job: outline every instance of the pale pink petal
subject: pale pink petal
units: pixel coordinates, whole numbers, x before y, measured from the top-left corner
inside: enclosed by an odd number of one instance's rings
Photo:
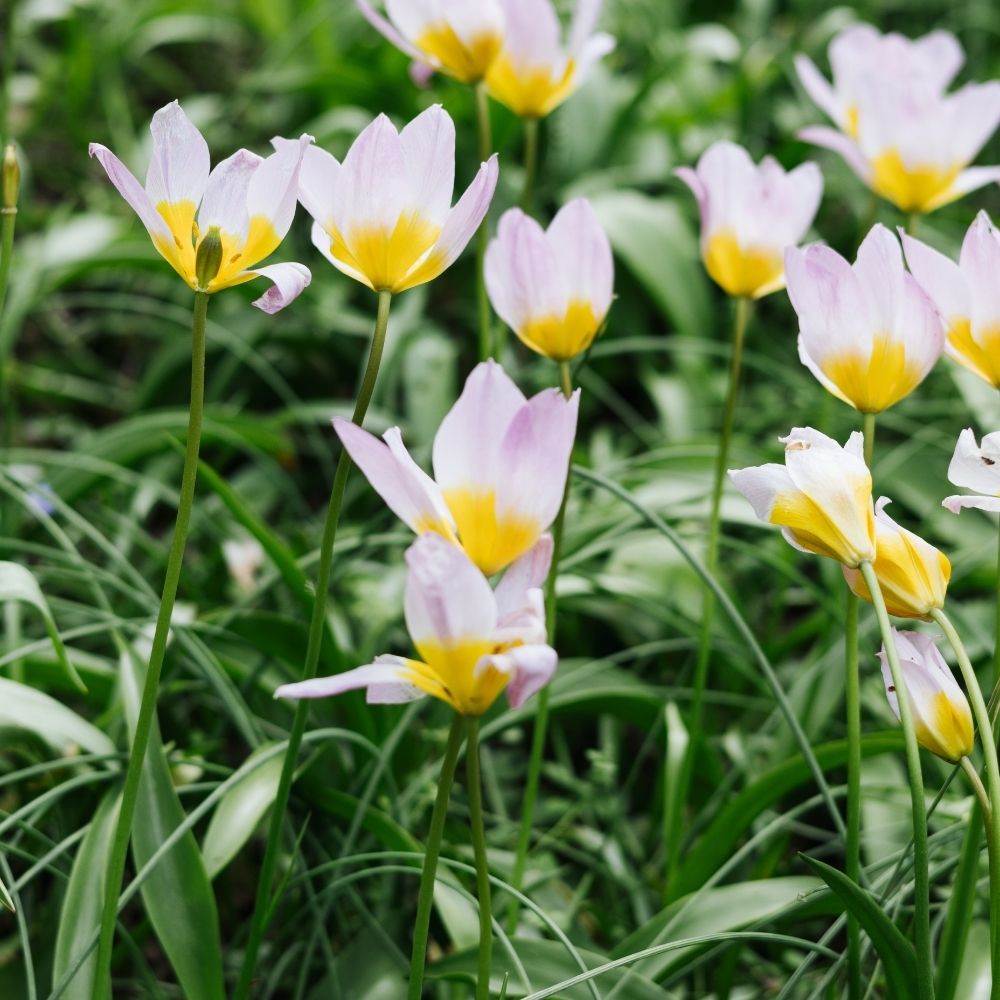
[[[821,73],[810,58],[804,55],[800,54],[795,56],[794,63],[795,69],[801,84],[815,104],[832,120],[839,125],[843,125],[843,111],[842,104],[828,81]]]
[[[272,141],[276,151],[263,161],[251,179],[247,193],[247,209],[250,217],[262,216],[270,221],[279,239],[283,239],[290,228],[298,199],[299,171],[305,150],[314,142],[312,135],[304,134],[297,140],[289,140],[275,137]]]
[[[968,84],[946,98],[950,139],[947,155],[954,161],[969,163],[975,158],[1000,124],[1000,80],[981,84]]]
[[[729,141],[719,141],[711,145],[700,157],[697,167],[697,174],[707,193],[702,220],[702,235],[703,239],[721,230],[732,231],[741,244],[745,244],[755,237],[760,227],[755,209],[760,197],[761,183],[757,169],[749,154],[743,147]]]
[[[839,154],[847,164],[864,183],[869,184],[871,177],[871,170],[868,162],[856,143],[850,138],[837,130],[821,126],[812,126],[798,131],[797,136],[801,141],[808,142],[821,147],[827,148]]]
[[[916,61],[927,75],[932,85],[943,91],[951,82],[964,64],[965,58],[961,45],[950,31],[936,30],[912,42],[912,51]]]
[[[423,90],[428,88],[436,72],[434,67],[426,63],[414,60],[409,64],[408,71],[411,80],[417,88]]]
[[[333,199],[333,220],[337,229],[349,243],[351,230],[355,227],[380,227],[391,231],[402,211],[408,207],[409,185],[406,170],[406,160],[400,138],[394,126],[384,114],[380,115],[360,133],[345,156]]]
[[[956,485],[990,496],[1000,496],[1000,465],[997,461],[997,457],[988,446],[990,435],[983,439],[983,448],[978,447],[973,429],[967,428],[960,433],[947,473],[949,481]]]
[[[959,514],[962,508],[973,508],[989,512],[1000,511],[1000,497],[992,496],[966,495],[958,495],[945,498],[942,502],[943,506],[953,513]]]
[[[305,151],[299,171],[299,182],[298,197],[307,213],[322,226],[332,227],[334,191],[337,185],[341,170],[340,162],[324,149],[310,144]]]
[[[772,202],[777,210],[780,221],[780,233],[789,245],[796,245],[801,241],[812,224],[820,205],[823,192],[823,175],[818,165],[812,162],[805,162],[784,175],[778,191]]]
[[[960,259],[960,266],[971,294],[971,317],[974,335],[979,330],[993,328],[1000,323],[1000,240],[1000,236],[985,212],[981,211],[971,225],[963,242]]]
[[[441,18],[440,0],[385,0],[386,11],[392,23],[407,38],[415,42],[430,28],[440,26]]]
[[[964,318],[968,319],[971,315],[971,304],[967,282],[959,266],[950,259],[928,245],[901,231],[900,234],[908,267],[919,285],[935,304],[942,317],[948,321]]]
[[[797,488],[783,464],[769,463],[765,465],[740,469],[728,470],[728,475],[734,486],[750,503],[758,519],[764,523],[771,523],[771,513],[777,496],[783,493],[796,492]]]
[[[921,381],[930,372],[945,348],[945,326],[934,304],[912,275],[906,274],[904,278],[904,293],[901,311],[898,321],[898,329],[905,346],[907,360],[919,368]]]
[[[98,159],[114,186],[137,215],[151,236],[172,239],[169,229],[143,187],[127,167],[106,146],[92,142],[89,146],[89,155]]]
[[[501,654],[484,657],[477,665],[477,675],[489,667],[511,676],[506,691],[509,703],[513,709],[519,708],[534,694],[541,690],[551,679],[558,665],[558,654],[550,646],[542,644],[532,644],[515,647]]]
[[[695,170],[686,166],[674,168],[673,174],[684,183],[690,189],[696,200],[703,222],[705,217],[708,195],[707,190]]]
[[[433,105],[411,121],[400,133],[400,140],[405,158],[410,191],[410,208],[437,225],[443,224],[449,212],[454,186],[455,158],[455,127],[451,118],[440,105]]]
[[[246,238],[249,227],[249,216],[247,202],[247,193],[252,178],[263,162],[263,158],[248,150],[241,149],[217,164],[209,176],[198,218],[199,229],[203,235],[213,226],[242,240]]]
[[[502,0],[505,22],[504,47],[514,66],[522,70],[537,67],[550,67],[555,71],[553,75],[561,75],[565,60],[561,44],[561,31],[558,18],[550,0]]]
[[[507,569],[495,590],[499,619],[502,628],[506,619],[534,610],[532,603],[527,599],[528,592],[540,588],[546,580],[550,569],[553,550],[553,540],[551,535],[545,533],[530,550],[519,558]]]
[[[368,703],[401,703],[423,697],[424,693],[406,680],[410,673],[406,660],[400,656],[379,656],[373,663],[355,668],[343,673],[280,686],[274,693],[274,698],[301,699],[316,699],[339,695],[349,691],[368,688]]]
[[[567,50],[571,56],[575,56],[594,33],[604,0],[576,0],[576,3],[569,29],[567,44]]]
[[[905,337],[905,327],[899,331],[899,318],[903,306],[905,286],[904,277],[905,273],[901,248],[897,237],[881,224],[876,224],[865,237],[858,250],[854,271],[867,307],[869,341],[879,333],[901,339],[900,333]]]
[[[948,203],[994,182],[1000,183],[1000,166],[986,166],[982,167],[972,167],[961,171],[944,194],[938,199],[933,202],[931,207],[935,208]]]
[[[587,77],[592,67],[604,57],[614,50],[616,46],[616,40],[609,34],[602,32],[590,36],[576,52],[575,56],[574,77],[574,87],[579,87]]]
[[[367,21],[384,37],[408,56],[415,60],[423,61],[427,59],[426,55],[422,53],[414,46],[385,18],[376,11],[364,0],[355,0],[358,8]]]
[[[367,277],[335,256],[331,251],[331,239],[329,235],[319,222],[314,222],[311,228],[311,240],[313,244],[329,262],[344,274],[371,288],[371,284]]]
[[[311,272],[306,266],[295,262],[285,262],[255,268],[246,272],[273,282],[273,286],[251,304],[267,314],[273,314],[283,309],[301,294],[311,281]]]
[[[571,201],[556,214],[547,231],[547,239],[555,254],[558,265],[563,275],[568,296],[571,301],[589,301],[596,317],[600,319],[609,311],[613,295],[614,267],[610,243],[589,201],[583,197]]]
[[[154,206],[164,202],[172,204],[188,201],[197,206],[205,191],[210,169],[210,155],[206,141],[175,100],[157,111],[153,116],[150,127],[153,138],[153,152],[146,178],[146,189]]]

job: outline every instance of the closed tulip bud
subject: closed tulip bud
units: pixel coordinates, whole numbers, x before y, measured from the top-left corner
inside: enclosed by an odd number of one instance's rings
[[[729,471],[729,475],[736,488],[748,499],[760,521],[781,527],[783,536],[794,548],[835,559],[850,568],[874,560],[876,549],[871,475],[863,459],[863,438],[859,432],[853,433],[844,447],[812,428],[795,428],[782,440],[785,444],[785,465],[772,464]]]
[[[14,144],[8,144],[4,151],[2,169],[2,207],[7,210],[16,210],[19,193],[21,172]]]
[[[931,637],[920,633],[902,632],[893,629],[893,639],[901,668],[905,690],[914,720],[917,741],[926,749],[947,761],[955,763],[972,752],[974,745],[974,733],[971,709],[964,693],[955,681],[948,666]],[[882,673],[889,703],[894,715],[899,719],[898,693],[894,686],[884,646],[879,654],[882,664]]]
[[[875,503],[876,555],[873,566],[888,612],[898,617],[929,620],[932,610],[943,607],[951,571],[950,561],[943,553],[915,534],[897,524],[883,509],[891,501],[883,496]],[[862,574],[858,570],[844,566],[844,575],[852,591],[862,599],[870,601],[871,596]]]
[[[977,445],[975,435],[971,427],[961,431],[948,470],[948,478],[952,483],[975,491],[973,495],[956,495],[947,497],[942,505],[957,515],[964,507],[975,508],[985,511],[1000,511],[1000,431],[983,436],[981,447]]]
[[[222,264],[223,246],[221,235],[218,227],[214,225],[199,243],[196,251],[195,270],[199,290],[207,291],[211,283],[218,273]]]

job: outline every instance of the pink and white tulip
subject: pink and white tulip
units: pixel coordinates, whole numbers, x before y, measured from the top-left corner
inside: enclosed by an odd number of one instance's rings
[[[913,277],[905,271],[902,253],[897,238],[881,225],[876,225],[861,244],[854,266],[827,246],[816,244],[786,251],[785,259],[788,293],[799,319],[799,357],[828,391],[865,414],[881,412],[912,392],[929,373],[944,348],[944,329],[935,307]]]
[[[903,245],[910,271],[936,306],[946,326],[946,351],[955,360],[995,387],[1000,387],[1000,236],[986,213],[981,211],[967,231],[957,263],[913,237],[903,235]]]
[[[681,167],[674,173],[689,186],[697,201],[701,218],[701,253],[708,273],[730,296],[760,298],[784,286],[783,254],[786,247],[798,245],[814,220],[822,196],[823,180],[819,168],[813,163],[802,164],[787,173],[772,157],[766,157],[757,166],[746,150],[732,142],[716,142],[703,153],[695,169]]]
[[[549,114],[575,92],[585,79],[593,65],[614,49],[615,41],[609,34],[595,31],[603,0],[577,0],[565,45],[561,40],[562,30],[551,0],[501,0],[505,21],[503,48],[490,66],[486,81],[490,95],[522,118],[542,118]]]
[[[467,83],[475,83],[483,79],[502,48],[504,34],[504,16],[499,0],[385,0],[386,17],[377,12],[367,0],[355,0],[363,15],[382,35],[421,66],[432,71],[439,71]]]
[[[298,296],[310,282],[310,271],[300,263],[279,263],[260,267],[256,265],[275,251],[289,229],[295,212],[300,165],[313,137],[304,134],[299,140],[275,140],[277,150],[265,159],[243,148],[211,169],[207,142],[175,100],[155,113],[150,126],[153,139],[153,152],[144,187],[111,150],[92,142],[88,152],[101,163],[115,187],[143,222],[157,250],[192,289],[212,293],[262,276],[274,286],[253,304],[268,314],[277,312]],[[221,262],[215,275],[203,286],[197,272],[198,249],[211,234],[221,239]]]
[[[333,424],[349,454],[393,512],[416,533],[435,533],[460,544],[474,564],[487,575],[494,575],[535,547],[555,518],[563,496],[576,427],[579,391],[567,400],[557,389],[544,390],[528,400],[495,361],[480,363],[469,376],[461,396],[443,420],[433,444],[433,479],[418,467],[403,444],[398,427],[385,432],[384,443],[347,420],[337,419]]]
[[[517,708],[548,683],[557,666],[557,652],[547,644],[542,586],[549,569],[551,547],[546,540],[511,566],[494,592],[484,575],[458,546],[433,533],[419,537],[406,553],[408,568],[404,610],[408,630],[419,659],[383,654],[367,665],[336,675],[278,687],[275,698],[323,698],[364,687],[369,703],[402,703],[430,694],[449,704],[463,715],[478,716],[486,712],[504,689],[511,707]]]
[[[579,197],[566,205],[555,216],[547,231],[519,209],[510,209],[501,217],[496,238],[492,240],[485,256],[485,281],[494,310],[528,347],[558,361],[571,359],[587,349],[603,326],[613,298],[614,265],[610,244],[588,200]]]
[[[1000,431],[984,435],[981,445],[977,445],[975,435],[971,428],[966,428],[959,436],[948,470],[948,478],[954,485],[973,490],[975,495],[956,495],[948,497],[943,501],[943,506],[957,515],[965,507],[989,511],[1000,511]]]
[[[299,199],[314,221],[311,236],[316,247],[338,270],[377,291],[400,292],[436,278],[457,259],[485,217],[495,190],[498,173],[496,154],[481,166],[475,179],[452,208],[455,160],[455,129],[451,118],[439,105],[428,108],[399,132],[385,115],[379,115],[355,140],[342,163],[321,148],[311,146],[304,159],[299,180]]]

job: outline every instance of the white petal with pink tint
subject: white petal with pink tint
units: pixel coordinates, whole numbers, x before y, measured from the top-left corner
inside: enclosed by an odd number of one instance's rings
[[[106,147],[98,143],[90,143],[89,148],[89,155],[97,159],[105,170],[109,179],[130,207],[135,211],[151,237],[172,239],[171,233],[163,218],[156,209],[145,189],[117,156]]]
[[[311,271],[301,263],[285,262],[255,268],[247,273],[270,280],[274,285],[252,303],[255,307],[268,314],[273,314],[283,309],[302,293],[311,281]]]
[[[455,128],[451,118],[439,105],[433,105],[407,124],[400,133],[400,142],[407,161],[407,170],[410,187],[408,208],[419,212],[426,218],[438,225],[443,225],[450,209],[454,185],[455,159]]]
[[[558,655],[554,649],[544,644],[534,644],[514,647],[503,653],[482,658],[477,668],[479,673],[489,667],[508,675],[510,679],[506,689],[509,704],[513,708],[519,708],[534,694],[541,690],[550,680],[554,674],[558,664]]]
[[[353,690],[367,689],[367,702],[372,703],[399,703],[411,701],[424,696],[423,692],[408,682],[408,661],[401,657],[385,655],[378,657],[374,663],[358,667],[343,673],[280,686],[274,693],[274,698],[303,699],[316,699],[339,695]]]
[[[172,204],[188,201],[197,206],[204,194],[210,171],[210,156],[206,141],[181,108],[176,100],[154,113],[150,126],[153,139],[153,154],[147,173],[145,187],[154,206],[164,202]]]

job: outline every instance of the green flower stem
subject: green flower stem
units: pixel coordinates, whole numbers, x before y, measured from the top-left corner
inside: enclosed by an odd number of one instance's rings
[[[988,795],[976,769],[968,757],[963,756],[959,762],[975,794],[981,808],[987,828],[991,822],[992,811]]]
[[[996,594],[996,628],[993,667],[992,687],[995,689],[1000,685],[1000,530],[998,530],[998,548]]]
[[[991,965],[993,981],[992,997],[1000,997],[1000,766],[989,712],[974,670],[963,643],[946,613],[941,609],[934,609],[931,614],[933,619],[942,629],[956,656],[979,733],[985,766],[988,792],[988,804],[983,807],[986,828],[989,865],[991,948]],[[963,760],[963,768],[968,772]]]
[[[524,137],[523,186],[519,203],[521,210],[530,215],[533,198],[538,162],[539,129],[540,125],[538,118],[525,118],[524,123]]]
[[[489,1000],[492,941],[492,918],[490,898],[490,880],[484,824],[479,753],[480,717],[469,717],[467,723],[467,744],[466,757],[471,829],[475,859],[480,931],[476,1000]]]
[[[875,440],[876,426],[876,413],[863,413],[864,462],[871,469],[873,458],[873,452]]]
[[[533,827],[533,818],[540,778],[549,711],[549,687],[545,686],[538,694],[536,715],[522,806],[522,815],[510,884],[513,888],[507,919],[507,934],[513,936],[517,927],[519,909],[517,895],[522,886]],[[555,588],[562,545],[566,507],[570,489],[569,471],[560,508],[553,526],[553,557],[545,588],[545,609],[550,643],[554,643],[556,631],[556,593]],[[573,392],[572,375],[569,362],[564,360],[559,363],[560,385],[565,397],[570,398]]]
[[[914,865],[914,931],[917,968],[918,1000],[932,1000],[934,995],[932,946],[930,932],[929,907],[929,861],[925,794],[918,746],[911,707],[905,694],[906,688],[882,592],[871,563],[863,562],[859,567],[872,599],[897,696],[900,720],[903,731],[912,811]]]
[[[735,298],[728,385],[713,478],[709,512],[705,565],[708,572],[714,575],[717,569],[721,524],[721,502],[727,467],[741,374],[743,347],[750,311],[750,300],[745,297]],[[704,591],[698,650],[693,679],[690,715],[687,723],[690,739],[678,777],[679,788],[675,799],[681,808],[686,800],[702,735],[702,718],[711,654],[711,638],[716,602],[712,591]],[[665,888],[669,886],[679,861],[681,842],[678,829],[666,846],[666,869]]]
[[[966,948],[967,940],[979,894],[977,885],[978,879],[982,833],[985,824],[978,821],[983,815],[981,807],[977,804],[972,813],[964,835],[955,876],[951,887],[946,914],[939,941],[937,969],[937,1000],[954,1000]]]
[[[493,344],[492,319],[490,305],[485,282],[485,257],[489,239],[488,212],[482,222],[477,233],[476,252],[477,300],[479,335],[479,357],[481,361],[500,354],[500,343]],[[485,83],[481,80],[474,88],[476,106],[480,161],[485,162],[492,155],[492,139],[489,103]]]
[[[234,1000],[247,1000],[257,957],[272,909],[271,895],[286,810],[300,747],[309,711],[309,701],[301,700],[297,702],[271,817],[266,846],[260,872],[252,922],[239,979],[234,994]],[[308,637],[306,657],[301,680],[309,680],[316,677],[323,637],[334,544],[351,461],[347,451],[343,449],[338,460],[322,535],[313,608]],[[389,291],[380,291],[378,297],[377,316],[366,367],[352,417],[353,422],[360,426],[363,422],[373,394],[384,347],[392,295]]]
[[[203,415],[205,371],[205,330],[209,294],[195,291],[192,327],[192,357],[189,419],[180,495],[159,610],[126,773],[120,810],[114,834],[105,881],[93,996],[101,1000],[110,996],[112,952],[119,894],[122,882],[144,761],[155,716],[158,688],[183,561],[196,484]]]
[[[408,1000],[421,1000],[434,887],[444,826],[459,753],[466,728],[465,718],[456,713],[453,719],[440,775],[424,856],[413,937],[413,943],[408,991]]]

